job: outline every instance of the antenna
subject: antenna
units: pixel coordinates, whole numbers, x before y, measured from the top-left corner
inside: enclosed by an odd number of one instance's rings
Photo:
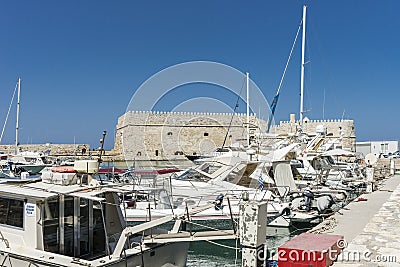
[[[103,136],[100,140],[101,147],[100,150],[100,155],[98,160],[100,164],[102,161],[102,159],[101,159],[103,151],[104,151],[104,144],[106,133],[105,129],[103,132]]]

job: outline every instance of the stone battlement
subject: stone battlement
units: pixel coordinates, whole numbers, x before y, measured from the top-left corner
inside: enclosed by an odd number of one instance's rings
[[[349,120],[333,119],[328,119],[326,120],[307,120],[306,124],[307,123],[330,123],[335,122],[344,123],[348,122],[349,123],[353,123],[353,120]],[[291,121],[280,121],[280,124],[278,125],[274,125],[271,127],[278,127],[282,124],[285,124],[294,123]],[[294,122],[295,123],[299,124],[299,122],[298,120]]]
[[[174,115],[186,115],[205,116],[232,116],[232,113],[223,113],[203,112],[176,112],[156,111],[135,111],[129,110],[131,111],[126,111],[128,112],[124,114],[149,114],[153,115],[157,114]],[[235,113],[236,116],[246,116],[246,113]],[[251,116],[255,116],[255,114],[250,114]]]

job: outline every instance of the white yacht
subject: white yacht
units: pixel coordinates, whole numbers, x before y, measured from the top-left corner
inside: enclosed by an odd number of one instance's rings
[[[76,173],[55,173],[42,176],[42,180],[18,181],[0,183],[0,258],[1,266],[15,267],[22,266],[168,266],[185,266],[189,242],[148,243],[142,241],[147,237],[168,231],[153,227],[172,220],[173,216],[131,227],[127,227],[119,204],[118,188],[110,185],[100,185],[96,180],[92,179],[92,173],[96,172],[97,161],[89,160],[76,163]],[[180,230],[175,227],[171,232],[176,233]]]
[[[281,201],[269,190],[260,188],[261,184],[264,186],[264,181],[259,179],[266,177],[255,176],[253,173],[259,165],[259,162],[253,162],[243,161],[238,157],[231,157],[229,160],[231,164],[225,164],[227,157],[220,161],[210,161],[203,164],[187,170],[174,177],[166,176],[165,177],[159,176],[149,180],[141,179],[140,185],[135,185],[135,194],[130,196],[125,196],[123,210],[125,216],[127,221],[143,221],[153,219],[172,214],[190,212],[200,206],[214,204],[209,208],[195,214],[191,217],[194,220],[224,220],[239,216],[239,206],[241,202],[241,196],[245,192],[249,195],[249,199],[267,202],[267,213],[269,225],[290,226],[290,220],[278,218],[290,213],[290,203]]]

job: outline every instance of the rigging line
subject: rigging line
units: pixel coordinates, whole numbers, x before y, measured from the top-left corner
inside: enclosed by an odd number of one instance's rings
[[[283,83],[283,82],[288,66],[289,63],[294,50],[295,45],[297,41],[298,36],[303,22],[303,20],[301,20],[300,24],[297,31],[294,42],[293,42],[291,50],[287,61],[285,66],[284,71],[281,78],[278,88],[277,93],[278,95],[280,92],[281,87]]]
[[[239,106],[239,102],[242,91],[244,87],[244,85],[246,81],[246,79],[244,79],[239,93],[237,99],[233,112],[231,118],[226,134],[222,145],[221,147],[224,147],[226,142],[227,136],[228,138],[229,130],[230,129],[233,119],[233,118],[236,112],[236,110]]]
[[[220,246],[221,247],[230,249],[238,251],[241,249],[239,248],[225,245],[215,242],[214,242],[210,240],[207,240],[205,241],[214,245]]]
[[[230,234],[229,230],[215,228],[210,226],[204,225],[206,224],[197,223],[191,220],[183,219],[181,220],[189,224],[191,224],[195,226],[203,227],[207,229],[213,230],[214,231],[218,231],[228,234]]]
[[[303,19],[302,19],[299,25],[294,41],[292,45],[290,53],[288,58],[282,75],[278,86],[277,92],[273,100],[273,102],[271,105],[267,127],[267,131],[268,133],[272,122],[272,121],[279,96],[280,92],[287,69],[293,53],[299,34],[301,27],[303,23]]]
[[[12,98],[7,114],[4,125],[3,126],[3,127],[0,138],[0,143],[1,143],[5,129],[8,119],[12,105],[18,85],[19,84],[16,84],[12,97]]]

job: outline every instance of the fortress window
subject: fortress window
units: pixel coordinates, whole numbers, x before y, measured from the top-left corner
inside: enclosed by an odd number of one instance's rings
[[[167,134],[168,136],[172,136],[174,134],[172,132],[168,132]]]
[[[204,136],[209,136],[209,133],[208,132],[204,132]]]
[[[137,156],[141,156],[141,152],[139,150],[137,153]]]
[[[159,151],[157,150],[155,150],[155,156],[158,156],[159,155]]]

